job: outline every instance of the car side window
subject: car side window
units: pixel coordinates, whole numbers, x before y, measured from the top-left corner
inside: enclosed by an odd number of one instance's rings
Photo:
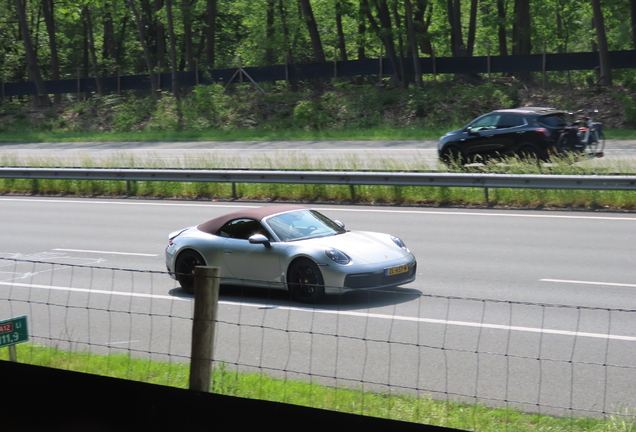
[[[509,114],[501,116],[501,117],[497,125],[498,128],[510,128],[524,125],[525,123],[523,117],[516,115]]]
[[[484,130],[497,128],[498,123],[501,117],[498,113],[494,115],[488,115],[478,119],[469,125],[472,131]]]
[[[242,218],[244,219],[236,219],[228,222],[219,229],[216,234],[222,237],[247,240],[250,237],[255,234],[262,234],[271,240],[271,237],[268,231],[263,227],[259,221],[252,219]]]

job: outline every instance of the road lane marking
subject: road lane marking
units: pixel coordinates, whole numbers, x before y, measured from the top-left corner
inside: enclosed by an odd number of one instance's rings
[[[636,284],[617,283],[603,282],[585,281],[571,280],[549,279],[540,279],[540,281],[545,282],[561,283],[578,284],[608,286],[623,287],[636,288]]]
[[[555,219],[567,219],[625,221],[636,221],[636,217],[628,217],[620,216],[612,217],[606,216],[590,215],[540,214],[496,213],[486,212],[482,213],[466,211],[445,211],[393,209],[354,208],[320,207],[311,207],[323,211],[375,213],[406,214],[446,215],[463,216],[499,217],[524,218]],[[9,198],[1,197],[0,201],[38,202],[53,203],[78,204],[113,205],[163,206],[182,207],[206,207],[229,208],[250,208],[261,207],[261,205],[251,205],[221,204],[216,202],[200,203],[166,202],[168,201],[154,202],[124,201],[75,200],[61,199],[43,199]]]
[[[414,317],[351,311],[339,311],[301,307],[283,306],[276,306],[253,303],[243,303],[231,301],[219,301],[219,304],[234,306],[264,309],[306,312],[332,315],[336,315],[397,321],[401,321],[444,325],[475,328],[543,334],[562,336],[580,337],[635,342],[636,336],[627,336],[597,333],[528,327],[474,322]],[[7,282],[0,282],[0,285],[30,288],[37,288],[64,291],[124,296],[183,301],[193,301],[193,297],[180,297],[165,295],[146,294],[125,292],[63,287],[31,284],[23,284]]]
[[[147,298],[171,300],[191,301],[191,298],[184,298],[167,295],[161,295],[115,291],[100,290],[80,288],[74,288],[48,285],[30,284],[7,282],[0,282],[0,285],[7,286],[30,288],[45,289],[57,291],[63,291],[94,294],[101,294],[132,297]]]
[[[55,248],[51,250],[58,251],[71,252],[86,253],[105,254],[122,255],[135,256],[152,257],[156,257],[160,255],[156,254],[132,253],[125,252],[107,251],[86,250],[72,249]]]

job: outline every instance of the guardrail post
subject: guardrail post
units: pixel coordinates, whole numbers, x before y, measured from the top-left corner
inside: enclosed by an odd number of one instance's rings
[[[218,307],[219,283],[220,269],[216,267],[196,267],[194,273],[194,282],[195,300],[192,333],[192,344],[189,386],[190,390],[209,392],[211,383],[215,326]]]

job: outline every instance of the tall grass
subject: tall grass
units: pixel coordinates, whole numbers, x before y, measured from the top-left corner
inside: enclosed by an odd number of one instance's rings
[[[324,386],[316,383],[272,378],[259,373],[244,373],[234,370],[228,365],[222,364],[213,370],[211,392],[239,397],[272,401],[369,416],[468,430],[487,432],[514,431],[561,432],[628,432],[636,430],[636,425],[627,412],[625,416],[612,415],[605,419],[580,417],[557,417],[545,415],[524,413],[511,408],[492,408],[481,405],[472,405],[450,400],[444,401],[434,400],[424,392],[408,395],[391,392],[374,392],[366,390]],[[123,354],[99,355],[86,351],[74,352],[30,344],[16,345],[18,360],[23,363],[182,388],[188,388],[189,365],[185,363],[162,362],[136,358]],[[0,360],[8,360],[8,351],[0,349]]]
[[[453,187],[371,186],[260,184],[229,183],[195,182],[180,182],[69,180],[0,179],[0,193],[19,194],[98,196],[131,196],[153,198],[170,198],[189,199],[305,201],[312,202],[351,202],[369,204],[389,204],[443,206],[498,206],[543,208],[636,210],[636,193],[632,191],[607,191],[519,189],[507,188],[494,189]],[[329,170],[426,171],[430,168],[423,159],[393,160],[373,156],[372,152],[344,158],[333,157],[314,159],[304,155],[290,154],[263,155],[251,158],[247,163],[237,155],[166,159],[138,159],[129,153],[123,152],[103,161],[84,156],[63,159],[52,157],[21,159],[14,156],[0,156],[0,166],[58,167],[171,168],[208,169],[242,168],[274,170]],[[582,175],[609,174],[610,170],[595,160],[560,159],[548,164],[534,164],[511,159],[500,163],[492,162],[467,167],[437,166],[442,171],[493,173]],[[613,170],[633,172],[633,165],[627,162]]]

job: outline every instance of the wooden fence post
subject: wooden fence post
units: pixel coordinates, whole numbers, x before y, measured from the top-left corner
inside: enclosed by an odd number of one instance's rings
[[[190,390],[209,392],[211,383],[215,325],[218,307],[219,283],[220,269],[216,267],[196,267],[194,273],[194,282],[195,300],[192,333],[192,344],[189,386]]]

